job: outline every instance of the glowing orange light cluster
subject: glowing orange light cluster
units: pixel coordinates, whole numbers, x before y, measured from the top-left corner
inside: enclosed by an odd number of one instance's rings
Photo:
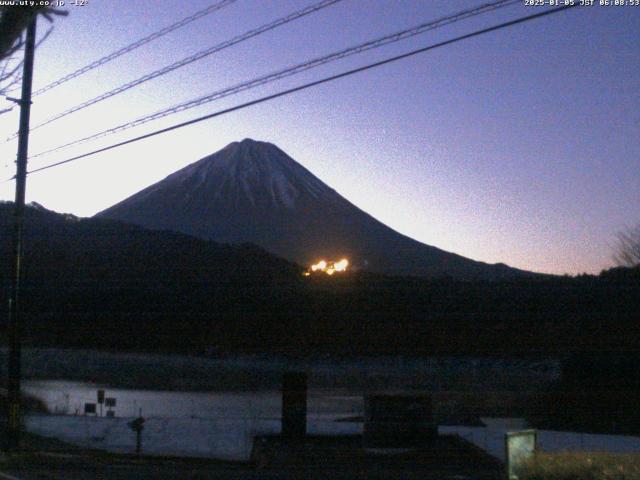
[[[328,275],[332,275],[337,272],[342,272],[346,271],[349,265],[349,261],[346,259],[342,259],[336,262],[332,262],[324,260],[320,260],[318,263],[311,265],[307,271],[302,274],[305,276],[309,276],[313,272],[323,272]]]

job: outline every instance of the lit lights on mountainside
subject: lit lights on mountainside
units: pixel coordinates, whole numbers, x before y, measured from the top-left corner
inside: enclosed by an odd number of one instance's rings
[[[310,266],[308,270],[303,273],[304,276],[308,276],[314,273],[318,273],[323,272],[330,276],[338,272],[346,272],[349,265],[349,261],[345,258],[344,258],[339,261],[335,262],[321,260],[317,263]]]

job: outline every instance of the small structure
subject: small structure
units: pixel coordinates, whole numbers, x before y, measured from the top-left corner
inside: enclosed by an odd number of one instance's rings
[[[105,399],[104,403],[107,408],[106,415],[111,418],[115,417],[115,413],[114,409],[116,406],[116,398],[110,397],[105,398]]]
[[[505,436],[506,462],[506,467],[508,480],[517,480],[516,472],[525,462],[534,456],[537,448],[537,432],[534,430],[524,430],[516,432],[507,432]]]
[[[100,415],[102,418],[103,414],[103,407],[105,400],[105,390],[103,389],[98,389],[97,392],[97,403],[100,407]]]
[[[380,394],[365,397],[365,414],[363,443],[366,448],[375,449],[399,449],[414,448],[422,445],[429,440],[437,436],[437,429],[433,417],[431,396],[426,395],[398,395]]]
[[[281,433],[282,437],[289,439],[303,438],[306,434],[307,398],[307,374],[299,372],[288,372],[283,375],[282,398],[282,422]]]

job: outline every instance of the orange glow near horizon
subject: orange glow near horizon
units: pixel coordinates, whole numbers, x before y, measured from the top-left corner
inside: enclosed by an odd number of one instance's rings
[[[317,263],[311,266],[311,270],[315,272],[316,271],[325,271],[327,268],[328,263],[324,260],[322,260]]]
[[[337,262],[333,262],[324,260],[321,260],[315,264],[311,265],[309,269],[302,274],[305,276],[309,276],[311,272],[323,272],[330,276],[338,272],[345,272],[349,265],[349,261],[345,258],[344,258]]]

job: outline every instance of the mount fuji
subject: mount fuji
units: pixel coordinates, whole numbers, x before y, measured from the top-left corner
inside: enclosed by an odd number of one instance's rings
[[[273,144],[246,139],[235,143],[176,172],[96,215],[159,230],[169,230],[226,243],[254,243],[273,253],[304,265],[309,265],[321,259],[336,260],[347,257],[353,267],[386,274],[465,279],[499,279],[533,274],[501,264],[488,264],[472,260],[416,241],[393,230],[352,204]]]

